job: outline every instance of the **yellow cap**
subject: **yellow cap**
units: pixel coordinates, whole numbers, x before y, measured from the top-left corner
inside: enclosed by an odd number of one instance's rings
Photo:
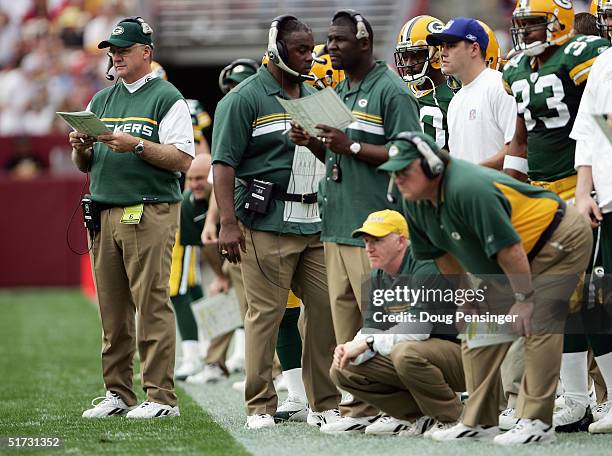
[[[371,213],[366,220],[361,228],[353,231],[352,236],[355,238],[367,234],[379,238],[384,237],[392,233],[395,233],[408,238],[408,226],[406,220],[398,211],[388,210],[379,211]]]

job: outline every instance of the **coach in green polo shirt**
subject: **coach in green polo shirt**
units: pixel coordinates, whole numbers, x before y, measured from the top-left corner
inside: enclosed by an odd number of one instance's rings
[[[293,128],[290,138],[298,144],[307,145],[326,165],[326,174],[322,185],[325,194],[320,198],[323,221],[321,238],[325,243],[327,273],[337,342],[344,343],[352,339],[363,324],[361,312],[361,283],[369,277],[370,270],[362,239],[354,239],[351,234],[373,211],[398,208],[387,200],[388,176],[376,172],[376,167],[388,158],[386,144],[390,138],[401,131],[420,129],[417,103],[401,79],[381,61],[375,61],[373,55],[373,31],[368,21],[354,10],[336,12],[328,33],[328,47],[333,68],[345,70],[346,78],[335,90],[351,111],[356,120],[344,132],[322,125],[320,138],[309,138],[301,128]]]
[[[509,286],[500,290],[492,285],[487,291],[487,306],[499,305],[500,301],[508,302],[508,315],[516,316],[513,329],[525,337],[525,371],[518,398],[516,414],[523,424],[494,439],[499,444],[524,443],[554,439],[554,431],[551,426],[553,406],[560,365],[563,337],[563,320],[571,293],[588,263],[592,241],[588,226],[573,207],[567,207],[556,194],[520,182],[500,172],[449,157],[445,151],[441,151],[432,139],[421,133],[401,133],[389,150],[390,159],[378,169],[394,173],[395,182],[406,201],[404,210],[410,229],[413,253],[417,259],[434,259],[440,271],[446,274],[462,274],[467,272],[480,276],[491,274],[504,274]],[[464,343],[463,352],[467,388],[470,395],[462,421],[451,429],[434,433],[435,440],[477,440],[493,438],[498,431],[499,367],[511,343],[501,344],[468,349]],[[554,312],[560,321],[554,334],[550,326],[543,325]]]
[[[219,206],[221,227],[219,238],[220,251],[231,263],[240,262],[247,301],[247,310],[244,323],[246,339],[246,388],[247,428],[252,429],[274,426],[277,398],[272,381],[272,365],[278,330],[287,304],[289,288],[305,303],[302,368],[306,393],[313,417],[337,408],[340,395],[328,375],[335,341],[326,280],[323,245],[320,240],[321,223],[316,202],[317,185],[324,173],[323,166],[307,148],[295,146],[283,132],[290,126],[290,120],[275,97],[290,99],[302,97],[317,90],[302,83],[301,75],[310,71],[314,41],[310,28],[292,16],[283,16],[272,21],[268,46],[269,63],[226,95],[216,109],[212,146],[213,153],[214,191]],[[261,200],[270,200],[268,210],[259,208]],[[256,186],[269,188],[259,193]],[[328,412],[330,420],[337,415]]]

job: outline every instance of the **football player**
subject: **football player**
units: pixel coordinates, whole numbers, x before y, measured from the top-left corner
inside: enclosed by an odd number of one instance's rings
[[[513,13],[511,33],[516,54],[504,67],[504,86],[516,99],[518,111],[516,131],[504,163],[504,169],[513,176],[523,180],[529,177],[532,184],[546,188],[556,193],[567,202],[573,202],[576,185],[576,172],[574,168],[575,142],[569,136],[590,69],[597,56],[608,48],[610,43],[595,36],[574,35],[574,10],[572,0],[519,0]],[[573,352],[564,354],[561,369],[561,376],[566,392],[566,406],[554,415],[553,423],[557,432],[585,431],[592,420],[586,385],[586,348],[578,350],[567,347],[572,336],[566,336],[565,351]],[[590,340],[596,356],[606,353],[610,349]]]
[[[426,41],[428,35],[433,32],[442,30],[444,23],[435,17],[424,15],[413,18],[403,25],[399,33],[394,55],[396,67],[400,75],[407,84],[419,103],[420,119],[423,131],[434,139],[439,147],[447,149],[448,140],[447,113],[449,103],[453,96],[453,92],[446,83],[446,79],[441,70],[441,60],[439,47],[428,45]]]
[[[345,75],[343,70],[336,70],[332,68],[329,52],[325,44],[319,44],[314,47],[313,54],[313,63],[311,69],[310,75],[313,79],[305,81],[307,83],[320,90],[321,90],[327,87],[335,88],[340,81],[344,80]]]
[[[590,9],[590,13],[596,17],[597,21],[597,26],[600,36],[612,42],[612,0],[593,0]]]

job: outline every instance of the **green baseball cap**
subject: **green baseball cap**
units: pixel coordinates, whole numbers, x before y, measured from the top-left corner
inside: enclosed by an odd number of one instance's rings
[[[145,22],[140,22],[131,19],[129,20],[124,20],[118,23],[113,30],[109,39],[101,42],[98,44],[98,48],[101,49],[113,46],[122,48],[126,48],[136,44],[143,44],[153,46],[152,37],[152,28]]]
[[[396,140],[391,139],[392,144],[389,148],[389,159],[377,168],[379,171],[390,172],[400,171],[408,166],[415,160],[423,157],[414,144],[409,141],[397,138],[404,133],[399,133]],[[439,147],[430,136],[421,132],[407,132],[417,137],[426,142],[433,151],[438,151]]]
[[[246,65],[237,65],[232,69],[230,74],[223,80],[224,85],[229,81],[233,81],[239,84],[255,73],[255,69],[250,66]]]

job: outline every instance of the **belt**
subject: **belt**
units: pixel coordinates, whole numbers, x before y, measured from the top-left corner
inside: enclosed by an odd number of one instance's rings
[[[317,202],[317,198],[318,194],[317,192],[305,194],[297,194],[287,193],[274,187],[272,193],[272,197],[275,199],[284,201],[299,202],[305,204],[313,204]]]
[[[546,229],[542,233],[532,249],[531,250],[528,255],[528,261],[531,263],[539,253],[552,236],[554,232],[561,222],[565,214],[566,205],[562,200],[552,220]]]
[[[272,198],[278,200],[294,202],[299,202],[305,204],[312,204],[317,203],[318,193],[316,192],[312,193],[300,194],[288,193],[279,189],[278,184],[274,184],[272,192]],[[251,185],[252,179],[237,179],[241,184],[248,188]]]

